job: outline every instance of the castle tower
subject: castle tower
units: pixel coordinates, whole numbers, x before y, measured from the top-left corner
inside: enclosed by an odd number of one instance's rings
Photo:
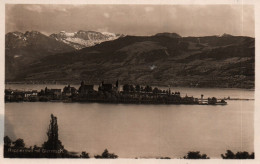
[[[83,80],[82,79],[81,86],[84,86],[85,84]]]
[[[119,81],[117,79],[116,83],[116,87],[117,89],[119,85]]]

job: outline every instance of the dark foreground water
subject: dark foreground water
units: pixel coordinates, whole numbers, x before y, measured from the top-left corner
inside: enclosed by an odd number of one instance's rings
[[[228,105],[224,106],[177,105],[142,105],[83,103],[63,103],[39,102],[31,103],[27,102],[21,103],[5,103],[5,134],[14,140],[18,138],[23,138],[27,146],[40,145],[48,139],[46,134],[49,123],[51,113],[58,117],[59,133],[60,139],[67,150],[79,152],[84,151],[88,152],[91,156],[102,153],[105,148],[123,158],[128,158],[143,157],[152,158],[166,156],[173,158],[178,158],[182,157],[189,151],[200,151],[206,154],[212,158],[220,158],[220,154],[224,153],[228,148],[234,152],[241,151],[254,152],[254,101],[228,101]],[[232,95],[242,98],[254,98],[254,91],[242,90],[223,90],[215,90],[215,94],[220,95]],[[188,93],[189,95],[205,93],[212,93],[206,89],[198,91],[190,89],[193,91]]]

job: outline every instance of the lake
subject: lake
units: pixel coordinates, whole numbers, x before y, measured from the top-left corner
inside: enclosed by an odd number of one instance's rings
[[[16,103],[5,103],[5,135],[7,135],[13,140],[20,138],[24,139],[26,146],[41,145],[47,140],[47,131],[51,113],[58,117],[59,137],[66,150],[78,152],[85,151],[89,153],[91,157],[97,154],[101,154],[105,148],[116,154],[121,158],[148,158],[165,157],[178,158],[182,157],[189,151],[199,151],[206,154],[212,158],[221,158],[220,154],[224,154],[228,148],[234,152],[243,151],[254,152],[254,100],[249,101],[227,101],[229,105],[221,106],[193,105],[144,105],[122,104],[75,103],[30,102]],[[180,91],[183,96],[187,94],[191,96],[198,97],[202,94],[206,97],[216,96],[217,97],[254,98],[254,91],[241,89],[217,89],[185,88],[172,88],[172,91]],[[20,89],[17,87],[11,86],[12,89]],[[59,88],[56,85],[49,88]],[[23,85],[25,87],[30,88],[30,86]]]

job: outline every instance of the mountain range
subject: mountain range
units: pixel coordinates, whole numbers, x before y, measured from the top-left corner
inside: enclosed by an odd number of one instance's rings
[[[255,70],[255,39],[250,37],[242,36],[234,36],[227,34],[220,36],[188,37],[183,37],[176,33],[161,33],[151,36],[127,36],[95,32],[86,33],[81,31],[74,33],[69,33],[62,32],[48,36],[42,34],[34,31],[35,32],[26,32],[25,34],[16,32],[6,34],[6,82],[29,82],[48,83],[52,82],[65,83],[79,83],[82,79],[88,83],[97,84],[102,81],[113,83],[118,79],[121,84],[129,83],[145,85],[168,86],[203,87],[254,88]],[[81,47],[78,45],[84,45],[87,41],[83,43],[70,38],[80,38],[86,40],[102,40],[102,42],[96,42],[91,46],[89,43]]]
[[[105,41],[115,40],[116,39],[120,37],[123,37],[123,35],[105,32],[86,31],[80,30],[80,31],[72,33],[67,33],[69,32],[62,31],[56,34],[55,33],[50,35],[50,36],[58,41],[62,42],[71,46],[75,48],[76,49],[81,49],[86,47],[95,46],[93,45],[99,44]]]

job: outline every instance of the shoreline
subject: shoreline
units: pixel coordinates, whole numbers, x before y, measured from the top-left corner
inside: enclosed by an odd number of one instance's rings
[[[182,88],[199,89],[216,89],[237,90],[237,89],[240,90],[246,90],[255,91],[255,87],[253,88],[246,88],[240,87],[242,88],[228,87],[200,87],[184,86],[174,86],[160,85],[156,86],[158,85],[151,85],[152,87],[169,88],[169,87],[172,88]],[[47,85],[45,86],[50,85],[69,85],[67,84],[78,86],[81,84],[75,83],[31,83],[15,82],[8,82],[6,83],[5,81],[4,85],[6,86],[7,85]],[[93,85],[97,86],[100,84],[95,84]],[[120,86],[124,86],[122,85],[124,84],[120,85]],[[142,85],[145,86],[145,85],[146,84]],[[5,89],[7,89],[6,87]]]

